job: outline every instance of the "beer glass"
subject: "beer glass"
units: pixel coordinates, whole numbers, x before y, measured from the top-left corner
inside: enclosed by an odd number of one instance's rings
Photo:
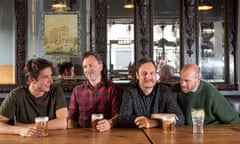
[[[48,122],[49,118],[46,116],[42,116],[40,117],[36,117],[35,120],[35,126],[40,129],[43,129],[44,131],[44,136],[47,136],[48,134]]]
[[[105,116],[101,113],[95,114],[97,113],[93,113],[91,116],[91,120],[92,128],[93,131],[98,131],[96,127],[96,126],[98,122],[99,121],[103,119],[104,117]]]
[[[164,116],[162,119],[162,128],[164,133],[174,133],[175,132],[176,122],[175,117],[173,116]]]

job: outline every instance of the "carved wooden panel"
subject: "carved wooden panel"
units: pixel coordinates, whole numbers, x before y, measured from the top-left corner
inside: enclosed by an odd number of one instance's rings
[[[236,53],[237,35],[237,29],[236,31],[237,25],[237,5],[238,5],[236,0],[224,0],[225,10],[224,8],[225,14],[224,21],[225,33],[224,38],[225,38],[224,42],[224,46],[225,52],[224,50],[225,56],[224,54],[225,66],[225,70],[224,68],[225,76],[225,82],[223,83],[216,83],[215,85],[218,89],[223,90],[235,90],[238,88],[238,84],[237,77],[239,72],[237,70],[237,60],[236,62],[237,57]]]
[[[198,53],[197,55],[198,49],[197,51],[198,45],[197,47],[198,39],[198,34],[197,29],[198,31],[197,18],[197,10],[198,0],[181,0],[181,6],[180,10],[181,20],[181,24],[180,28],[181,34],[180,39],[181,37],[181,62],[181,66],[188,63],[198,63],[197,57]]]
[[[106,64],[107,58],[107,0],[95,0],[95,51],[97,51],[102,57],[104,63]]]
[[[237,18],[236,20],[237,14],[236,10],[237,11],[236,7],[237,5],[237,1],[235,0],[225,0],[225,6],[226,4],[225,11],[226,15],[225,22],[226,20],[225,25],[226,36],[225,38],[226,42],[225,49],[226,49],[225,53],[226,53],[225,57],[227,61],[226,62],[225,67],[227,67],[229,68],[225,69],[226,76],[225,74],[225,79],[227,83],[237,83],[236,77],[237,79],[236,64],[236,50],[237,34],[236,30],[237,26]]]
[[[135,48],[135,53],[134,51],[135,57],[135,61],[136,61],[143,57],[153,57],[153,27],[152,29],[153,23],[152,8],[153,10],[152,1],[152,0],[137,0],[133,1],[135,2],[134,18],[135,28],[135,38],[134,36],[135,42],[134,44]]]
[[[16,84],[11,85],[13,84],[0,85],[0,92],[7,92],[11,90],[19,85],[21,85],[25,83],[24,73],[23,71],[25,63],[26,50],[27,42],[27,18],[28,14],[27,7],[27,0],[15,0],[15,8],[16,26],[16,39],[15,45],[16,54],[15,58],[16,68]]]

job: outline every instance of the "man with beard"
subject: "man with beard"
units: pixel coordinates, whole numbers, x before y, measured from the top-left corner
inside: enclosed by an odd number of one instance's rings
[[[156,68],[155,64],[152,59],[146,58],[141,58],[137,63],[136,68],[136,72],[137,84],[134,86],[125,90],[123,94],[123,100],[120,109],[119,120],[121,127],[133,127],[144,128],[161,127],[162,118],[165,116],[173,116],[175,119],[177,125],[184,125],[184,117],[182,112],[176,101],[173,98],[171,90],[166,86],[162,84],[156,83]]]
[[[176,85],[173,89],[174,94],[176,94],[178,104],[179,104],[182,109],[185,116],[186,124],[192,125],[192,120],[191,113],[192,109],[203,109],[205,112],[205,117],[204,124],[210,124],[233,123],[240,123],[240,120],[238,115],[237,114],[228,102],[224,97],[213,85],[202,80],[201,79],[199,66],[195,64],[186,64],[182,69],[180,73],[180,84]]]
[[[41,116],[48,116],[49,120],[48,125],[48,129],[67,129],[67,118],[68,116],[66,100],[63,91],[60,86],[53,85],[52,72],[52,63],[44,59],[40,58],[35,59],[30,59],[26,64],[24,69],[25,75],[28,81],[28,85],[19,87],[12,90],[4,100],[0,108],[0,134],[17,134],[26,137],[39,137],[45,135],[43,129],[39,129],[35,127],[35,118]]]
[[[91,114],[96,113],[103,113],[104,119],[98,121],[96,128],[100,131],[106,131],[118,124],[118,117],[122,94],[122,90],[117,85],[112,83],[111,81],[107,81],[103,79],[103,73],[102,75],[103,67],[103,63],[100,57],[97,53],[93,52],[87,52],[83,55],[82,62],[83,72],[88,80],[80,85],[76,86],[73,91],[71,97],[69,107],[69,114],[68,127],[73,128],[77,127],[82,128],[91,127]]]

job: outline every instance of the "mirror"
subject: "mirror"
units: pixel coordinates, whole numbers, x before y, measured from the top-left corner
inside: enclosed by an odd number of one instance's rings
[[[44,58],[52,62],[54,68],[53,72],[53,76],[54,82],[58,83],[62,86],[63,90],[69,92],[73,89],[75,85],[81,83],[85,78],[82,74],[81,59],[82,55],[85,51],[87,42],[87,38],[84,36],[87,31],[85,28],[87,19],[84,15],[86,10],[84,9],[86,5],[90,5],[90,1],[83,1],[79,0],[73,1],[68,1],[67,3],[71,10],[67,11],[57,12],[51,9],[51,5],[53,1],[45,0],[28,0],[28,20],[27,38],[28,36],[27,59],[31,58],[40,57]],[[69,75],[68,72],[66,73],[59,72],[59,66],[66,62],[71,62],[74,66],[74,75]]]
[[[0,79],[4,79],[8,76],[10,78],[5,80],[1,82],[0,83],[0,92],[8,92],[19,85],[21,85],[25,83],[24,75],[23,70],[25,62],[26,34],[27,22],[27,0],[20,0],[22,1],[15,0],[11,0],[9,1],[2,1],[0,2],[0,6],[1,12],[5,13],[6,12],[8,14],[1,14],[0,17],[0,40],[1,44],[0,48],[1,54],[0,59],[1,57],[0,69],[1,67],[1,77]],[[2,74],[5,70],[5,76],[2,75]]]
[[[180,2],[177,0],[163,0],[161,1],[155,1],[154,4],[153,28],[153,58],[157,65],[157,72],[159,73],[159,69],[165,64],[171,65],[174,69],[174,72],[177,77],[179,75],[180,67],[180,28],[179,30],[180,24],[180,9],[179,11],[180,6]],[[159,74],[157,76],[160,81],[160,77]]]
[[[122,80],[128,78],[128,68],[133,62],[134,64],[134,9],[132,8],[125,8],[123,7],[124,3],[124,1],[120,1],[110,0],[108,2],[107,24],[107,53],[108,57],[107,62],[107,68],[111,73],[111,78],[119,79],[120,76]]]
[[[211,3],[213,7],[211,10],[199,11],[199,50],[200,54],[199,56],[200,60],[201,74],[203,79],[208,81],[211,82],[225,82],[224,75],[225,66],[224,61],[225,54],[224,50],[225,46],[224,41],[224,32],[225,34],[224,27],[224,2],[225,1],[221,0],[220,1],[214,2]]]

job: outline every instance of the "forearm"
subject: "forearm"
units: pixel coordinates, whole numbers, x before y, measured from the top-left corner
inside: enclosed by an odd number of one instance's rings
[[[172,96],[173,95],[170,95],[166,97],[168,98],[167,101],[167,113],[174,114],[177,116],[176,123],[176,125],[181,126],[182,124],[183,126],[185,122],[185,118],[181,109],[177,102]]]
[[[77,128],[77,122],[73,121],[75,120],[68,119],[68,128]]]
[[[9,125],[8,124],[4,122],[0,122],[0,134],[20,134],[20,127],[19,126],[15,126]]]
[[[122,127],[128,127],[132,128],[133,127],[137,127],[135,123],[134,122],[134,121],[136,117],[137,116],[124,115],[120,115],[119,118],[119,122]]]
[[[118,114],[112,117],[112,118],[108,120],[111,126],[111,128],[116,126],[117,124],[118,126],[119,115]]]
[[[66,129],[67,127],[67,118],[55,118],[57,119],[50,120],[48,124],[48,128],[49,130],[54,129]]]
[[[58,109],[56,112],[56,118],[49,121],[48,125],[48,129],[67,129],[68,124],[67,120],[68,116],[68,113],[67,108],[60,108],[62,109]]]
[[[215,104],[214,107],[214,111],[217,111],[213,113],[215,113],[215,114],[219,119],[222,123],[231,124],[238,124],[240,123],[240,119],[237,113],[232,107],[226,100],[222,98],[222,101],[219,97],[219,104]]]

